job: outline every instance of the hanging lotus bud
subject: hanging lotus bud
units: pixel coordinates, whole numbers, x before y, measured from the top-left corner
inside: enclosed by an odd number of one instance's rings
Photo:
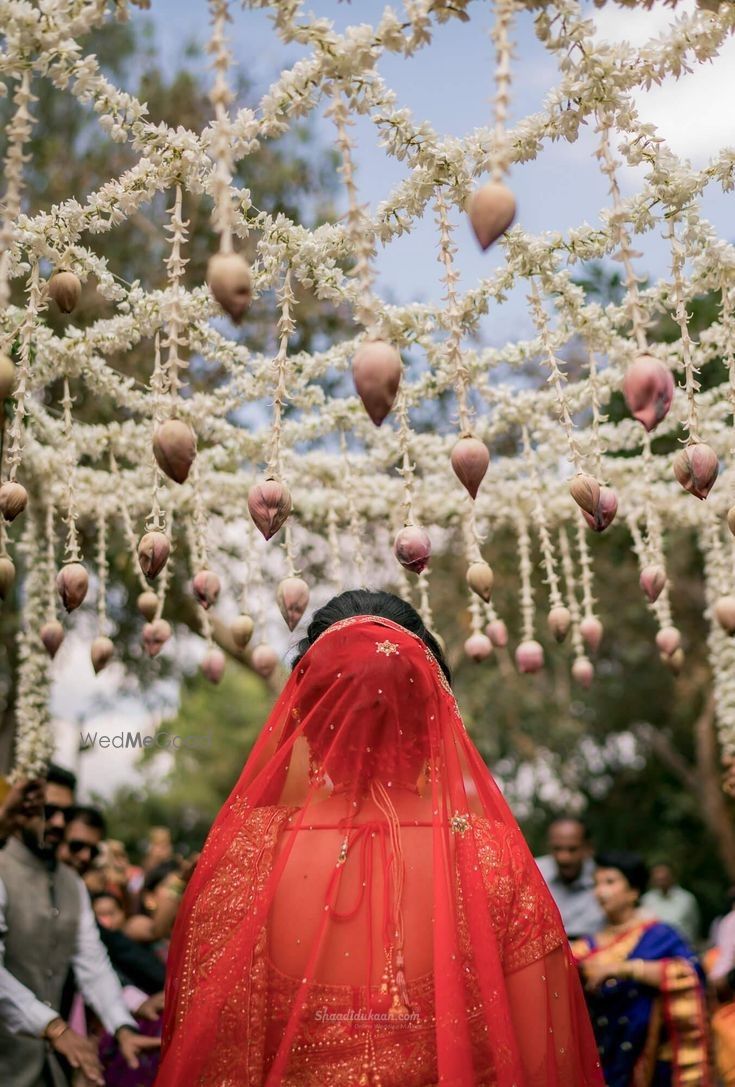
[[[735,634],[735,595],[726,595],[719,598],[716,602],[714,608],[715,616],[722,629],[729,635]]]
[[[241,255],[234,253],[217,253],[210,257],[207,268],[207,282],[214,297],[234,322],[238,323],[249,309],[252,299],[252,279],[250,267]]]
[[[623,394],[627,405],[632,415],[650,432],[664,419],[670,409],[674,393],[674,381],[670,370],[659,360],[647,355],[642,355],[633,362],[626,373],[623,383]]]
[[[599,504],[600,498],[600,485],[594,477],[584,473],[578,473],[572,480],[569,488],[571,496],[583,512],[593,516]]]
[[[201,606],[206,610],[213,605],[217,601],[220,591],[221,585],[220,580],[217,574],[207,569],[198,572],[194,577],[192,581],[192,589],[195,596]]]
[[[685,664],[685,656],[682,648],[678,648],[672,655],[661,654],[661,660],[672,673],[677,677],[682,671]]]
[[[54,273],[48,283],[48,292],[50,296],[56,303],[61,311],[67,314],[74,310],[79,300],[81,293],[81,283],[77,275],[69,271],[62,270]]]
[[[162,618],[158,618],[144,625],[142,633],[142,639],[145,650],[152,659],[157,656],[167,641],[171,638],[172,632],[170,624]]]
[[[153,452],[161,471],[176,483],[182,484],[187,478],[196,454],[196,441],[194,433],[189,425],[178,419],[168,419],[156,428],[153,439]]]
[[[138,611],[143,615],[146,620],[153,621],[159,606],[159,599],[156,593],[149,591],[144,591],[138,595],[137,602]]]
[[[490,457],[489,451],[484,443],[476,438],[468,435],[460,438],[453,448],[451,455],[451,464],[456,476],[469,493],[471,498],[475,499],[480,485],[488,469]]]
[[[300,621],[308,605],[310,595],[308,586],[304,580],[298,577],[292,576],[284,579],[279,583],[277,591],[277,602],[282,615],[290,630],[293,631]]]
[[[580,624],[580,633],[585,644],[592,654],[597,652],[601,643],[603,635],[603,626],[600,620],[593,616],[590,616],[583,619]]]
[[[681,635],[678,629],[671,626],[661,628],[657,633],[655,639],[657,647],[662,655],[671,656],[681,646]]]
[[[137,555],[141,570],[149,581],[153,581],[161,571],[168,560],[171,550],[171,544],[166,534],[156,529],[145,533],[139,542]]]
[[[607,486],[602,486],[598,503],[592,514],[582,511],[585,519],[590,528],[599,533],[605,531],[615,518],[618,507],[618,501],[615,492]]]
[[[475,633],[468,638],[464,644],[464,651],[471,659],[477,662],[481,662],[491,655],[493,648],[492,642],[485,634],[479,633]]]
[[[16,574],[16,569],[11,559],[4,555],[0,557],[0,599],[5,600],[7,597],[14,582]]]
[[[489,182],[477,189],[469,198],[467,208],[471,226],[482,249],[487,250],[491,244],[507,231],[515,218],[516,210],[515,198],[508,187],[498,182]]]
[[[395,538],[394,545],[394,554],[398,561],[405,569],[417,574],[421,573],[427,566],[431,555],[431,542],[428,534],[424,529],[410,524],[399,531]]]
[[[40,629],[40,638],[50,658],[54,658],[64,639],[64,629],[61,623],[57,620],[52,620],[43,624]]]
[[[230,627],[230,631],[234,642],[237,648],[241,650],[247,646],[251,639],[254,629],[254,624],[252,618],[248,615],[243,614],[237,617],[232,623]]]
[[[495,648],[505,648],[508,643],[508,633],[506,625],[502,620],[497,619],[489,622],[486,627],[486,633]]]
[[[28,499],[28,493],[22,485],[13,481],[7,481],[0,486],[0,512],[7,522],[11,522],[26,509]]]
[[[594,678],[594,668],[590,660],[585,657],[579,657],[573,662],[572,669],[572,675],[575,681],[579,683],[584,689],[589,689]]]
[[[107,665],[114,655],[114,644],[108,637],[102,636],[95,638],[92,644],[90,654],[93,668],[96,675]]]
[[[201,670],[206,679],[214,684],[218,684],[221,680],[223,676],[225,668],[225,657],[223,652],[217,648],[212,648],[206,654],[201,663]]]
[[[568,608],[564,606],[556,606],[551,609],[547,618],[548,625],[551,632],[557,642],[562,642],[565,638],[571,626],[571,614]]]
[[[491,567],[486,563],[482,561],[472,562],[467,571],[466,578],[469,587],[486,602],[489,602],[491,595],[494,582],[494,576]]]
[[[527,674],[535,673],[541,670],[544,664],[544,654],[542,646],[536,640],[530,640],[520,643],[516,649],[515,654],[516,665],[520,673]]]
[[[70,562],[62,567],[56,577],[56,587],[66,611],[70,612],[78,608],[85,599],[88,589],[88,575],[84,566],[78,562]]]
[[[0,353],[0,400],[5,400],[12,394],[15,388],[16,380],[16,369],[12,359],[3,353]]]
[[[365,343],[359,348],[354,356],[352,370],[355,388],[369,417],[376,426],[380,426],[391,410],[399,387],[402,370],[401,356],[395,346],[382,340],[373,340]]]
[[[640,574],[639,583],[642,590],[648,599],[649,603],[653,604],[659,597],[667,581],[666,573],[663,567],[657,564],[653,564],[645,566]]]
[[[274,479],[270,478],[254,485],[249,490],[247,502],[250,515],[255,525],[267,541],[271,539],[282,526],[292,511],[292,502],[290,492],[284,484]]]
[[[685,490],[702,500],[706,499],[717,478],[719,468],[717,456],[713,449],[705,443],[699,442],[688,446],[678,451],[674,459],[674,473],[677,480]]]
[[[735,535],[735,505],[728,510],[727,517],[727,523],[731,534]]]
[[[265,643],[261,643],[253,649],[251,660],[254,670],[264,678],[268,678],[274,670],[278,662],[278,657],[274,649],[269,645]]]

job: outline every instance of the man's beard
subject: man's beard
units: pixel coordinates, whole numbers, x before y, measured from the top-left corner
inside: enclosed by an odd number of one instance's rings
[[[60,840],[55,842],[50,843],[45,840],[39,841],[38,835],[28,827],[21,827],[22,840],[26,847],[40,859],[48,862],[55,861]]]

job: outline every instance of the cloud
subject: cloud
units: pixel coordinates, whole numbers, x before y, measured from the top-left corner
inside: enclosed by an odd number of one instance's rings
[[[673,152],[701,164],[724,147],[735,145],[735,125],[730,104],[735,97],[735,38],[726,42],[713,62],[695,65],[693,73],[681,76],[680,80],[666,79],[663,84],[646,91],[635,91],[634,99],[642,121],[654,124]],[[599,38],[614,42],[627,41],[636,48],[666,32],[676,16],[694,10],[694,0],[687,0],[675,10],[662,7],[649,11],[622,9],[609,5],[594,15]]]

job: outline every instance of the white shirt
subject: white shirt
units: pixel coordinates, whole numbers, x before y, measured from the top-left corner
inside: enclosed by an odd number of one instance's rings
[[[121,987],[99,935],[87,890],[79,877],[80,911],[75,952],[71,961],[78,987],[87,1003],[93,1008],[107,1031],[113,1033],[123,1025],[138,1029],[124,1002]],[[0,1021],[13,1033],[39,1037],[50,1022],[59,1016],[58,1011],[41,1001],[4,966],[4,939],[7,929],[5,914],[7,903],[7,893],[3,882],[0,878]]]

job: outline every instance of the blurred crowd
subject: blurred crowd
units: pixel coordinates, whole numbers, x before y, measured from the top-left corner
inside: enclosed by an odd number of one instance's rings
[[[167,827],[150,827],[139,865],[132,863],[122,842],[109,837],[102,811],[76,802],[76,780],[70,771],[51,764],[45,781],[17,782],[0,803],[0,1066],[2,1087],[152,1087],[159,1060],[168,943],[182,896],[198,858],[177,856]],[[735,1087],[735,888],[724,890],[722,914],[704,934],[696,896],[679,884],[674,867],[662,857],[650,868],[633,852],[595,849],[583,822],[572,816],[555,819],[548,830],[548,852],[536,860],[559,908],[582,977],[608,1087],[686,1083]]]

